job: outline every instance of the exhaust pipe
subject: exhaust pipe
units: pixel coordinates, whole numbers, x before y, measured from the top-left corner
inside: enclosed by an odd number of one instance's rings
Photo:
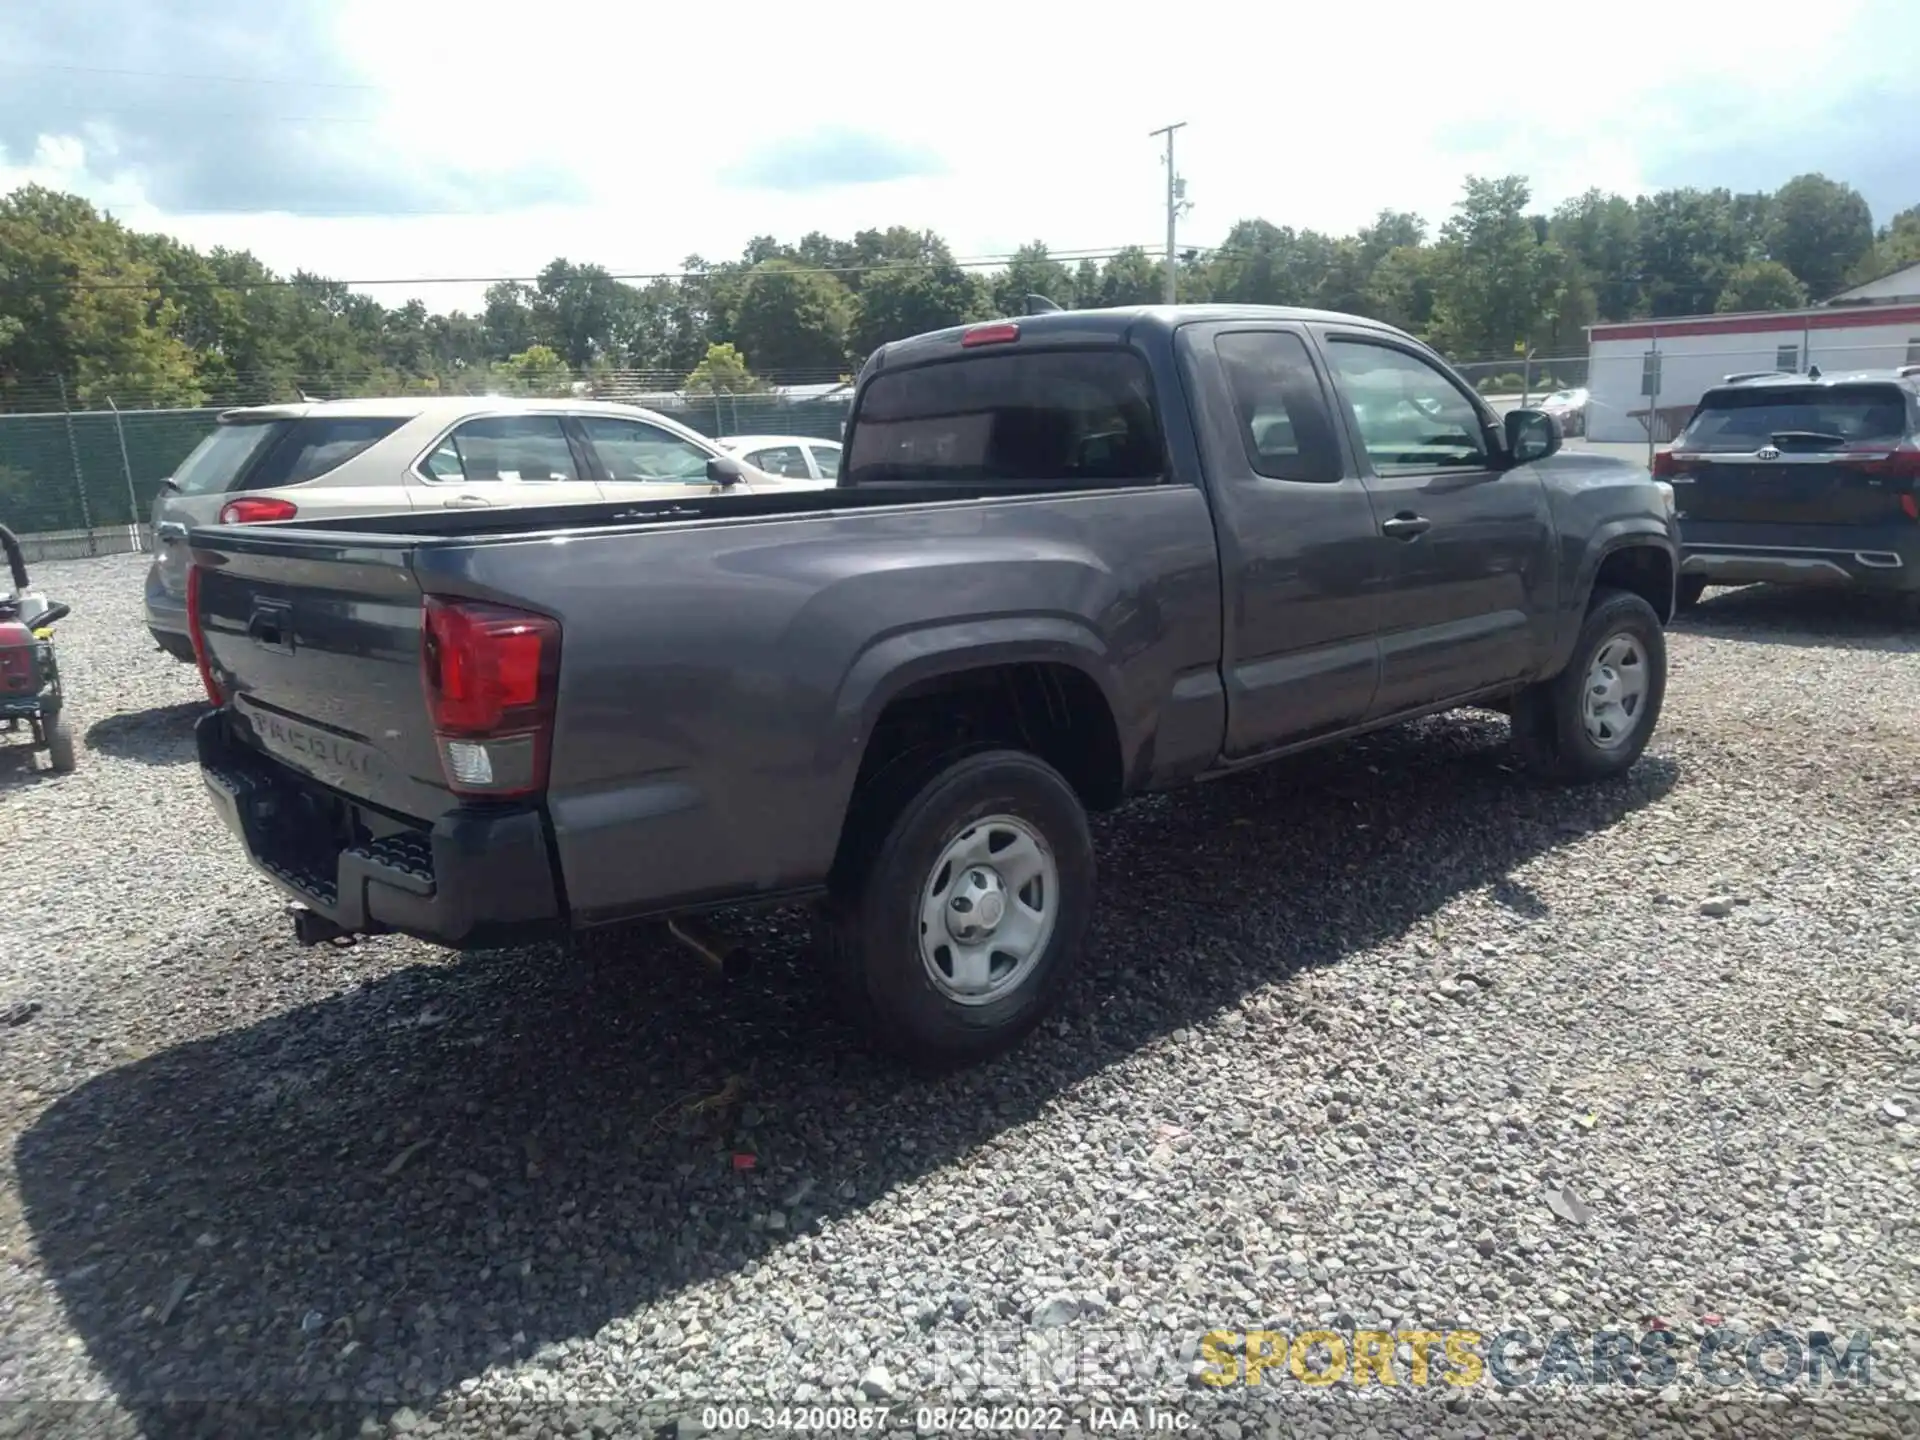
[[[751,955],[738,941],[718,934],[685,917],[668,920],[667,928],[672,937],[723,978],[732,979],[748,973],[752,967]]]

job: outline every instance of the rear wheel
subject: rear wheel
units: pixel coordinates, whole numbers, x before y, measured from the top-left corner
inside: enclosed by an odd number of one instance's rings
[[[1529,688],[1517,697],[1512,714],[1512,738],[1516,752],[1527,768],[1540,776],[1565,783],[1586,783],[1622,774],[1640,758],[1657,723],[1664,696],[1667,659],[1663,633],[1657,614],[1642,597],[1625,591],[1596,590],[1568,665],[1554,678]]]
[[[76,758],[75,741],[67,718],[63,715],[54,718],[46,728],[46,733],[50,767],[56,773],[69,773],[75,768]]]
[[[1096,872],[1084,808],[1072,788],[1052,766],[1025,752],[994,749],[927,766],[922,781],[882,810],[866,807],[856,823],[874,827],[872,834],[851,837],[856,855],[828,904],[823,940],[832,981],[849,1015],[872,1042],[922,1068],[941,1069],[976,1061],[1009,1048],[1044,1018],[1064,993],[1091,910]]]
[[[1682,575],[1676,583],[1676,607],[1681,610],[1691,610],[1699,604],[1707,587],[1706,577],[1695,575]]]

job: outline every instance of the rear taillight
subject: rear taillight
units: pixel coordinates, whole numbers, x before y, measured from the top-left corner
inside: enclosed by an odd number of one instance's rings
[[[219,522],[223,524],[248,524],[293,519],[297,514],[297,507],[293,502],[277,498],[244,498],[230,502],[222,508],[219,514]]]
[[[1650,472],[1655,479],[1671,480],[1677,472],[1679,464],[1671,450],[1655,452]]]
[[[985,345],[1017,342],[1020,333],[1018,325],[1010,322],[1001,322],[974,326],[964,331],[960,343],[964,349]]]
[[[561,626],[554,618],[488,603],[428,596],[424,602],[422,663],[426,696],[447,782],[455,793],[478,796],[517,796],[539,792],[546,784],[557,685]]]
[[[1844,451],[1836,457],[1838,462],[1851,470],[1881,478],[1920,479],[1920,446],[1912,442],[1905,442],[1888,451],[1877,450],[1868,455],[1855,456]]]
[[[224,704],[224,695],[215,677],[205,636],[201,608],[202,579],[203,569],[197,564],[190,564],[187,575],[186,593],[187,623],[193,651],[201,679],[210,703],[217,708]]]

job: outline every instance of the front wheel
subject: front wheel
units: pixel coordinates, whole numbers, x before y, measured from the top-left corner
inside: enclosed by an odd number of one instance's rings
[[[1643,597],[1624,591],[1604,590],[1595,592],[1567,666],[1553,679],[1534,685],[1516,697],[1512,723],[1513,746],[1525,767],[1542,777],[1565,783],[1587,783],[1622,774],[1637,761],[1651,738],[1662,708],[1667,670],[1665,639],[1657,614]]]
[[[74,736],[66,718],[62,715],[55,718],[47,727],[47,742],[50,767],[54,773],[63,774],[73,771],[76,761],[76,748]]]
[[[861,847],[864,860],[828,903],[824,940],[832,979],[856,1024],[879,1046],[923,1068],[942,1069],[977,1061],[1011,1047],[1046,1016],[1064,994],[1091,911],[1095,884],[1093,849],[1084,809],[1073,789],[1053,767],[1025,752],[986,749],[938,766],[889,813],[869,813],[863,823],[883,828],[877,844]]]

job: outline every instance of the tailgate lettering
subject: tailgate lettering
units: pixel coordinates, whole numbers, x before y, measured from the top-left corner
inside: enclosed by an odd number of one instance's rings
[[[377,783],[382,777],[384,767],[378,752],[368,745],[324,731],[295,723],[248,706],[247,718],[264,748],[327,782],[336,783],[348,779]]]

